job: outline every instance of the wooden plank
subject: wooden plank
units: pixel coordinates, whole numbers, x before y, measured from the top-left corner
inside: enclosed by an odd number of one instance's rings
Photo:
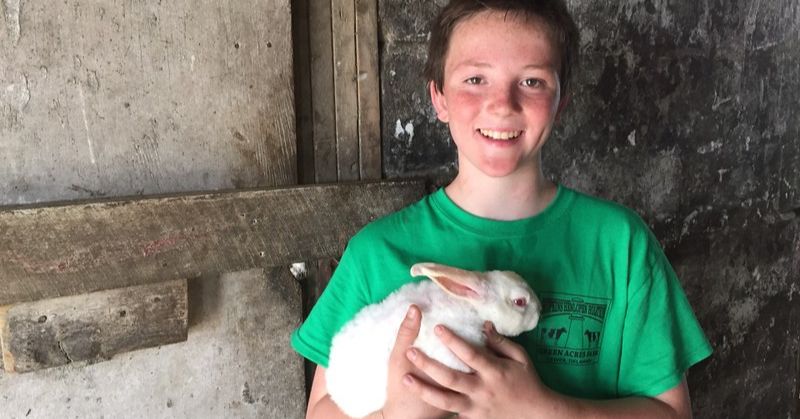
[[[380,73],[378,55],[378,30],[377,1],[371,0],[356,0],[356,41],[358,76],[357,80],[358,108],[358,130],[360,161],[360,180],[376,180],[381,178],[381,159],[380,106]]]
[[[302,184],[310,184],[315,183],[315,168],[313,132],[312,94],[311,83],[311,64],[309,30],[309,0],[291,0],[292,12],[292,20],[295,98],[298,168],[298,181]]]
[[[315,178],[317,182],[337,182],[336,130],[333,65],[331,1],[312,1],[309,5],[309,29],[309,43],[311,74],[311,93]]]
[[[355,7],[354,0],[332,0],[332,23],[335,103],[337,166],[338,181],[359,180],[358,110],[357,75],[355,40]]]
[[[155,284],[138,286],[14,305],[7,309],[0,326],[5,371],[10,372],[27,372],[82,361],[92,362],[109,359],[114,355],[133,350],[185,341],[187,337],[187,280],[182,279]]]
[[[0,305],[156,282],[177,278],[190,278],[205,274],[215,274],[258,267],[287,265],[293,262],[339,256],[351,236],[366,223],[417,200],[424,195],[424,183],[420,181],[403,181],[356,183],[153,198],[139,200],[105,201],[49,207],[13,208],[0,210],[0,290]]]
[[[13,359],[10,352],[3,351],[4,342],[8,341],[9,337],[5,332],[6,328],[2,326],[7,323],[7,313],[11,306],[2,306],[0,309],[0,359],[2,359],[2,367],[4,371],[6,369],[6,365],[13,365]]]

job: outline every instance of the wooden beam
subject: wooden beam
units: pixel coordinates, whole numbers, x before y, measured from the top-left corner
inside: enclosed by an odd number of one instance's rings
[[[424,183],[419,180],[342,184],[153,198],[137,200],[93,202],[60,206],[0,209],[0,305],[163,281],[261,267],[270,267],[340,255],[350,237],[368,222],[420,199],[424,193]]]
[[[116,354],[133,350],[185,341],[187,337],[188,322],[187,311],[187,280],[181,279],[156,284],[137,286],[87,294],[19,304],[3,308],[4,315],[0,317],[0,335],[5,371],[10,372],[27,372],[82,361],[96,361],[109,359]]]
[[[338,176],[338,181],[347,181],[358,180],[360,175],[359,164],[358,111],[357,70],[355,40],[355,7],[354,0],[332,0],[332,24],[335,102],[336,126],[336,140]]]
[[[381,178],[382,170],[380,120],[380,73],[378,55],[378,31],[377,0],[356,0],[356,40],[358,79],[357,85],[358,93],[358,130],[360,161],[360,180],[376,180]]]
[[[315,179],[318,183],[337,181],[336,133],[333,59],[331,1],[311,1],[309,5],[309,38],[312,114]]]

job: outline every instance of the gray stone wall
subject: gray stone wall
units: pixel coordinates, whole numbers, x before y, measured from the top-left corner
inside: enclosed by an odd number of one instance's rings
[[[690,383],[697,418],[757,417],[797,417],[800,352],[800,226],[800,120],[795,115],[800,105],[800,3],[792,0],[667,2],[654,0],[603,2],[570,0],[568,4],[580,26],[582,63],[569,109],[543,152],[547,172],[553,179],[580,190],[623,203],[639,212],[652,226],[674,266],[715,350],[713,357],[691,370]],[[424,176],[443,184],[455,171],[454,148],[445,127],[436,121],[420,72],[426,56],[427,22],[445,1],[385,0],[380,1],[384,167],[386,177]]]

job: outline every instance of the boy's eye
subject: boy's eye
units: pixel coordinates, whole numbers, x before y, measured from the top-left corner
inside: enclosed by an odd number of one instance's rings
[[[526,79],[522,81],[522,85],[526,87],[540,87],[544,84],[542,80],[538,79]]]
[[[465,83],[475,85],[479,84],[483,81],[482,80],[481,78],[476,76],[477,77],[471,77],[465,80]]]

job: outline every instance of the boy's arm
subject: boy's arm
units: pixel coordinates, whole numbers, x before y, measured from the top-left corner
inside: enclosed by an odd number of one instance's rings
[[[407,384],[411,392],[432,405],[448,411],[458,412],[467,417],[483,417],[570,418],[577,417],[600,418],[691,418],[691,410],[688,388],[684,380],[676,387],[654,398],[636,397],[603,401],[585,400],[562,395],[546,387],[540,380],[527,354],[521,346],[496,333],[493,327],[486,327],[487,346],[496,354],[473,347],[445,328],[437,326],[435,330],[444,343],[463,361],[476,371],[471,375],[450,369],[429,358],[419,351],[410,349],[408,355],[413,364],[446,389],[433,387],[412,376]]]
[[[325,379],[325,368],[317,366],[314,377],[310,393],[306,415],[306,419],[317,418],[345,419],[349,417],[340,411],[331,399],[327,391]],[[366,418],[382,419],[381,412],[375,412]]]
[[[407,359],[405,353],[412,345],[418,334],[421,321],[421,315],[417,306],[411,306],[399,329],[390,359],[387,388],[387,399],[384,407],[380,411],[374,412],[365,418],[374,419],[413,418],[440,418],[448,414],[422,401],[415,395],[407,391],[400,382],[405,375],[412,373],[421,374]],[[329,396],[325,378],[325,368],[317,366],[311,388],[306,416],[307,419],[316,418],[334,419],[347,417],[336,405]]]

